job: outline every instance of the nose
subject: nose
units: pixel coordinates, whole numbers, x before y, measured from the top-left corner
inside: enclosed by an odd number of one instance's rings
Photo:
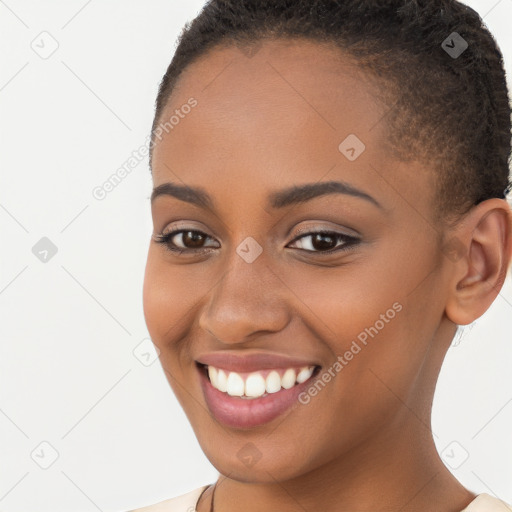
[[[256,338],[260,335],[278,332],[286,327],[290,318],[290,312],[287,307],[286,293],[288,289],[269,267],[259,258],[252,263],[248,263],[234,253],[234,258],[230,259],[230,266],[218,283],[211,289],[208,299],[200,314],[199,326],[223,344],[233,344],[242,343]]]

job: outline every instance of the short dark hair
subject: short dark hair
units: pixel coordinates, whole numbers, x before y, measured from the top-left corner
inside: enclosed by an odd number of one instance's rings
[[[455,0],[209,0],[194,20],[187,22],[180,33],[173,58],[159,86],[152,131],[158,126],[162,113],[181,74],[187,66],[216,46],[233,45],[248,49],[267,39],[306,39],[334,45],[348,55],[378,83],[389,109],[382,122],[386,122],[387,134],[386,145],[392,156],[402,161],[420,160],[435,169],[436,194],[434,218],[445,221],[452,215],[456,218],[480,202],[493,197],[505,198],[512,185],[509,175],[511,144],[511,110],[502,55],[497,43],[476,11]],[[455,31],[469,46],[458,56],[450,55],[446,49],[456,44],[449,38]]]

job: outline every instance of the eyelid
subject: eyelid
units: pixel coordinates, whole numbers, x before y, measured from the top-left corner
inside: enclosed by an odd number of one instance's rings
[[[327,233],[336,234],[350,238],[359,240],[362,235],[358,232],[354,230],[349,228],[345,228],[328,226],[319,226],[318,224],[301,227],[294,231],[294,235],[292,241],[294,241],[302,235],[306,234]]]
[[[319,227],[317,224],[313,226],[307,226],[299,228],[294,232],[294,236],[290,242],[294,241],[302,235],[306,234],[327,233],[336,234],[344,236],[348,238],[359,238],[361,235],[353,230],[347,229],[348,233],[337,228],[329,227]],[[211,239],[215,239],[215,237],[202,228],[197,228],[189,224],[181,226],[178,224],[170,224],[167,229],[162,230],[161,234],[165,236],[171,233],[181,231],[195,231],[205,235]]]
[[[166,235],[172,232],[179,231],[196,231],[206,235],[211,238],[215,238],[206,229],[201,226],[194,226],[194,224],[183,221],[179,221],[177,222],[173,222],[167,225],[161,232],[161,234]]]

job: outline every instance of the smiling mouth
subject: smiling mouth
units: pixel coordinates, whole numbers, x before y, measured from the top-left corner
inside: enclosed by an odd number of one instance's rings
[[[281,391],[290,389],[309,380],[317,375],[320,370],[320,366],[316,365],[297,367],[263,369],[258,371],[248,372],[238,372],[196,362],[199,369],[205,376],[213,388],[231,397],[236,397],[247,400],[253,400],[259,398],[264,398]]]

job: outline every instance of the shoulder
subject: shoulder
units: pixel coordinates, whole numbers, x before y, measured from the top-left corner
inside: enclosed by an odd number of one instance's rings
[[[201,494],[210,485],[208,484],[176,497],[151,505],[130,511],[129,512],[196,512],[196,505]]]
[[[507,512],[512,511],[512,507],[503,501],[484,493],[485,494],[480,494],[461,512]]]

